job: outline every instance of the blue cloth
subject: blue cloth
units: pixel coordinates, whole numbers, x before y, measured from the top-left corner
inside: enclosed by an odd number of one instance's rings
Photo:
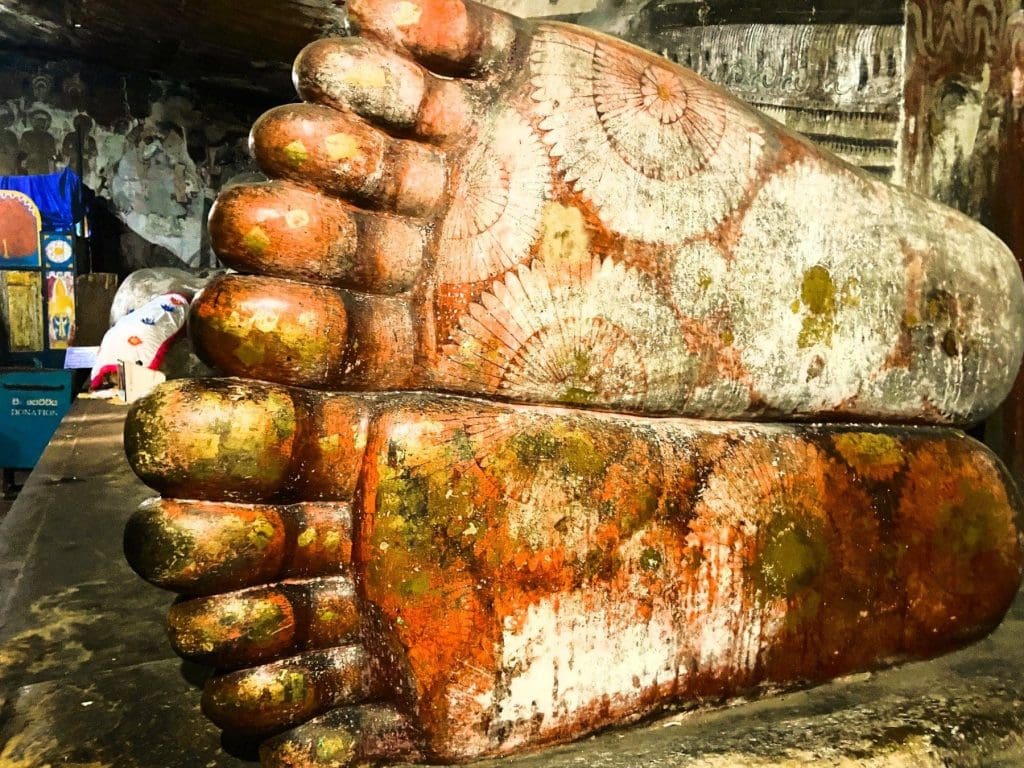
[[[0,190],[14,190],[28,195],[39,208],[44,231],[72,230],[82,219],[85,212],[84,188],[78,175],[70,168],[66,168],[62,171],[45,175],[13,176],[0,176]]]

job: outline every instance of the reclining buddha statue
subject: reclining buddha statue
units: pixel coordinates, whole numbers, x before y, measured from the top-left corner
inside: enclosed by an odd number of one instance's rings
[[[674,702],[720,700],[762,687],[807,684],[957,648],[996,627],[1016,594],[1021,572],[1017,493],[998,459],[958,429],[986,418],[1010,392],[1024,347],[1024,283],[1012,254],[996,237],[965,216],[864,174],[680,66],[602,34],[565,24],[516,18],[466,0],[351,0],[348,10],[358,36],[315,41],[296,59],[295,80],[302,102],[271,110],[253,127],[251,150],[271,181],[229,188],[217,201],[209,225],[218,256],[235,271],[211,284],[193,306],[189,329],[199,355],[226,378],[171,382],[131,409],[125,443],[134,470],[162,496],[145,504],[127,524],[125,554],[143,578],[184,596],[169,610],[170,639],[179,655],[217,669],[203,689],[203,709],[218,726],[259,739],[264,766],[332,768],[389,761],[462,762],[573,740],[607,726],[636,721]]]

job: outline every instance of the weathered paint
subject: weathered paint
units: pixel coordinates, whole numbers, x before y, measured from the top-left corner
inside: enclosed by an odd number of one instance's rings
[[[350,578],[334,576],[293,583],[285,582],[226,595],[195,598],[177,603],[169,611],[168,626],[171,645],[180,656],[197,662],[214,664],[220,669],[245,667],[276,660],[286,653],[339,646],[355,639],[358,622],[353,585]]]
[[[193,331],[200,349],[225,372],[324,389],[430,388],[649,413],[967,422],[985,415],[1002,399],[1020,361],[1024,283],[1005,247],[969,220],[858,173],[690,73],[608,38],[557,24],[521,22],[457,0],[364,0],[349,7],[367,40],[318,43],[299,59],[295,80],[311,104],[279,108],[256,124],[253,145],[265,171],[289,182],[238,192],[219,216],[222,247],[245,269],[276,276],[223,278],[197,302]],[[264,749],[267,765],[327,765],[400,757],[460,760],[561,741],[646,714],[674,700],[735,695],[756,686],[812,681],[945,650],[987,632],[999,621],[1020,581],[1019,502],[993,457],[957,432],[653,420],[431,396],[335,395],[242,383],[165,389],[136,411],[132,445],[143,477],[162,492],[209,499],[193,513],[218,515],[218,500],[251,501],[260,509],[298,499],[352,504],[351,562],[330,584],[355,583],[359,633],[345,649],[323,650],[312,637],[347,642],[339,599],[307,617],[319,573],[262,587],[213,558],[164,568],[160,554],[203,553],[168,536],[135,561],[145,575],[242,590],[180,602],[171,621],[181,649],[222,666],[258,665],[215,678],[204,692],[205,710],[225,727],[264,732],[310,722]],[[386,237],[379,258],[351,223],[408,216],[421,233],[403,291],[387,298],[368,275],[395,253]],[[268,522],[268,573],[282,573],[281,548],[310,549],[339,531],[313,524],[279,534]],[[249,389],[269,414],[293,414],[278,434],[229,394]],[[247,466],[229,438],[236,409],[263,463]],[[396,731],[358,725],[366,701],[382,701]],[[300,257],[305,246],[328,274],[318,279]],[[207,464],[223,446],[227,460],[221,481]],[[406,54],[451,80],[411,70]],[[205,408],[228,422],[207,424]],[[166,530],[160,505],[151,524]]]
[[[331,395],[249,383],[258,403],[304,402],[293,428],[282,435],[268,418],[250,440],[285,458],[287,473],[254,477],[242,493],[226,460],[220,482],[231,497],[255,502],[250,514],[267,517],[265,567],[252,546],[236,556],[266,577],[267,587],[253,588],[251,576],[204,552],[233,549],[246,505],[217,503],[225,495],[198,462],[202,483],[190,486],[188,452],[203,449],[203,440],[166,451],[163,432],[196,422],[194,402],[229,421],[252,406],[232,396],[240,384],[167,384],[131,415],[147,424],[134,447],[148,456],[146,480],[161,492],[189,486],[212,500],[180,506],[176,501],[149,505],[143,514],[148,529],[199,530],[205,517],[211,532],[202,547],[180,546],[167,534],[132,562],[145,576],[183,591],[212,583],[226,595],[183,601],[172,612],[173,634],[219,667],[284,659],[219,678],[206,693],[207,711],[225,727],[262,730],[301,722],[342,703],[359,704],[377,690],[421,730],[422,746],[433,759],[458,760],[572,738],[685,698],[733,696],[758,685],[818,681],[902,659],[932,655],[984,634],[997,624],[1020,583],[1019,500],[995,457],[963,434],[949,429],[735,424],[621,416],[533,406],[500,405],[437,395]],[[336,672],[311,648],[349,636],[354,619],[331,608],[311,616],[305,595],[340,581],[315,578],[349,568],[357,590],[358,646],[366,651],[367,689],[333,682],[355,674],[347,662]],[[331,469],[339,479],[333,489],[318,484],[325,507],[350,500],[354,520],[333,528],[330,515],[301,529],[268,521],[295,512],[266,502],[303,496],[302,477],[326,477]],[[352,537],[351,567],[328,559],[309,562],[308,581],[280,582],[282,549],[312,547],[332,535]],[[309,444],[320,445],[318,422],[333,402],[351,423],[332,422],[338,434],[356,435],[351,452],[310,453]],[[165,574],[190,574],[174,583]]]
[[[377,688],[371,678],[367,656],[361,647],[355,645],[305,652],[273,663],[216,676],[210,679],[204,689],[202,703],[204,713],[221,727],[241,732],[264,733],[306,721],[312,716],[331,709],[352,699],[361,699],[377,692]]]
[[[265,184],[231,187],[218,198],[210,217],[211,236],[217,240],[220,258],[235,269],[245,272],[264,272],[275,276],[361,289],[376,293],[396,293],[409,289],[419,272],[424,245],[421,229],[402,218],[371,215],[348,207],[338,201],[285,182],[270,182]],[[263,257],[269,249],[275,255],[274,265],[269,265]]]
[[[267,584],[279,579],[346,573],[351,560],[351,515],[348,503],[307,503],[291,505],[251,505],[153,499],[144,504],[127,522],[123,550],[134,568],[158,586],[193,595],[214,594],[241,587]],[[324,530],[327,534],[300,548],[297,540],[311,530]]]
[[[228,373],[324,389],[422,388],[640,412],[716,418],[772,417],[968,423],[989,415],[1009,391],[1024,349],[1024,282],[1009,250],[978,224],[846,165],[688,70],[611,38],[566,25],[518,21],[473,5],[439,1],[419,5],[422,20],[395,25],[398,3],[356,3],[351,10],[369,38],[317,42],[299,58],[295,76],[303,95],[317,103],[279,108],[263,117],[254,130],[255,155],[269,175],[318,188],[317,193],[282,184],[236,190],[217,213],[213,245],[246,270],[328,284],[322,288],[235,277],[230,298],[203,297],[196,311],[195,338],[206,359]],[[287,329],[298,305],[308,314],[301,344],[257,335],[231,315],[264,295]],[[353,237],[351,221],[389,220],[394,212],[407,215],[429,237]],[[403,364],[354,368],[347,350],[385,349]],[[401,250],[412,251],[400,283],[409,290],[385,302],[373,294],[391,291]],[[416,51],[435,71],[473,76],[445,80],[415,69],[402,52]],[[308,221],[284,227],[266,213],[297,209],[311,212]],[[301,137],[305,154],[297,166],[287,149]],[[358,320],[339,310],[354,303],[366,311]],[[343,158],[335,151],[341,134],[351,138]]]

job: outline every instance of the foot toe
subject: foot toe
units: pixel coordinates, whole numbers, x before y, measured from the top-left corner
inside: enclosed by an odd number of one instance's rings
[[[209,225],[212,244],[220,259],[235,270],[385,294],[399,293],[411,288],[420,271],[425,244],[423,228],[410,219],[355,209],[333,198],[287,182],[233,186],[221,194],[211,211]]]
[[[171,644],[177,654],[192,661],[221,669],[234,669],[264,663],[303,651],[336,647],[353,641],[360,627],[352,580],[344,575],[325,578],[287,582],[220,595],[194,598],[176,603],[168,613],[168,631]]]
[[[208,364],[231,375],[320,389],[370,388],[380,390],[410,386],[416,337],[407,300],[369,295],[273,278],[229,275],[212,282],[193,304],[189,327],[197,353]]]
[[[130,518],[125,528],[124,549],[129,564],[145,580],[164,589],[194,595],[211,595],[292,578],[324,576],[347,573],[351,562],[351,511],[348,503],[307,503],[291,505],[253,505],[154,498],[146,502]]]
[[[393,708],[379,705],[364,705],[336,709],[277,737],[268,740],[260,747],[261,765],[265,768],[346,768],[351,765],[366,763],[377,764],[398,761],[415,761],[421,758],[418,735],[406,717]]]
[[[441,139],[460,133],[467,126],[471,110],[463,81],[435,77],[418,65],[377,43],[356,37],[346,38],[327,38],[314,42],[300,53],[294,65],[294,81],[302,100],[329,106],[356,114],[372,123],[385,126],[390,131],[431,139]]]
[[[405,215],[420,216],[438,210],[443,200],[446,182],[446,171],[442,154],[431,147],[412,141],[392,138],[352,116],[328,107],[308,104],[294,104],[273,109],[258,119],[253,128],[251,142],[254,157],[264,172],[273,177],[311,184],[363,207],[392,210]]]
[[[328,650],[308,652],[270,664],[216,676],[208,680],[203,690],[202,705],[204,713],[221,728],[234,731],[263,733],[286,729],[342,705],[359,703],[377,694],[379,687],[373,677],[369,656],[361,646],[351,645]]]
[[[447,75],[475,75],[486,74],[508,59],[514,47],[517,33],[517,19],[477,3],[460,0],[351,0],[348,5],[349,17],[357,23],[362,34],[405,51],[432,70]]]
[[[165,496],[207,500],[263,502],[285,497],[344,502],[352,498],[365,446],[370,415],[368,404],[361,399],[342,395],[321,395],[269,384],[236,380],[179,380],[162,385],[131,407],[125,426],[125,448],[132,468],[145,483]],[[174,553],[175,532],[169,534],[169,545],[150,564]],[[168,566],[172,579],[178,566]]]
[[[125,428],[125,448],[132,468],[144,482],[166,495],[193,498],[256,500],[272,497],[284,487],[289,477],[295,444],[297,411],[294,399],[285,388],[212,380],[202,382],[182,380],[163,385],[130,409]]]

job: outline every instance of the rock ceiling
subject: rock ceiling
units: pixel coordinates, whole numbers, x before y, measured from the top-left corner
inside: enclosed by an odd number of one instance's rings
[[[279,91],[288,87],[290,61],[302,46],[315,36],[339,27],[343,14],[330,0],[90,0],[3,0],[0,4],[0,42],[6,50],[53,57],[74,57],[113,65],[121,70],[149,71],[193,81],[234,86],[243,85],[256,90]]]

